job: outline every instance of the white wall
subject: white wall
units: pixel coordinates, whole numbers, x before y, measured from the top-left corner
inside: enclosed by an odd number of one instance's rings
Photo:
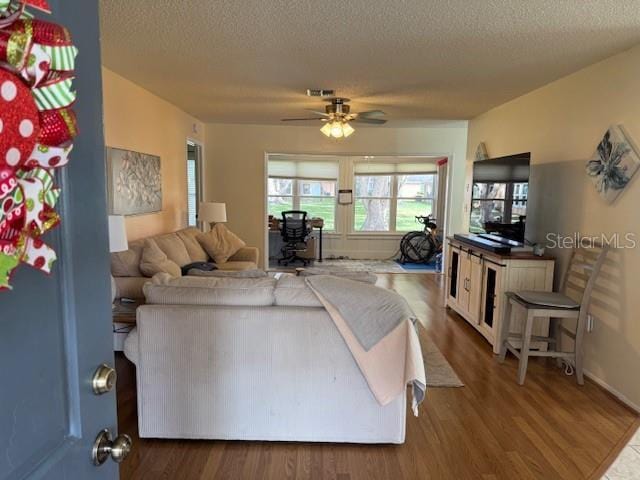
[[[533,221],[528,232],[536,241],[544,241],[548,231],[568,235],[578,232],[587,235],[626,233],[640,234],[638,211],[640,203],[640,179],[635,177],[614,204],[608,205],[599,196],[585,172],[585,163],[593,154],[603,134],[611,124],[623,124],[629,134],[640,144],[640,46],[598,63],[494,109],[472,120],[469,125],[468,160],[472,160],[477,143],[485,141],[490,157],[530,151],[532,156],[529,216]],[[640,379],[636,372],[640,362],[640,289],[640,248],[618,250],[612,254],[603,279],[595,293],[595,330],[586,337],[586,368],[600,381],[609,385],[630,403],[640,406]],[[562,260],[567,259],[567,251],[555,250],[555,254]],[[563,270],[563,262],[556,269]]]
[[[419,154],[448,156],[450,160],[451,192],[451,205],[459,205],[462,200],[465,171],[466,142],[467,132],[466,124],[454,127],[426,128],[359,128],[350,138],[338,140],[329,139],[320,133],[318,127],[209,124],[206,128],[206,184],[207,200],[226,202],[230,229],[234,231],[248,243],[260,247],[263,260],[266,230],[265,153],[342,154],[349,155],[414,155]],[[398,246],[398,236],[374,236],[351,238],[343,231],[340,236],[325,239],[325,253],[348,255],[354,258],[392,255]],[[451,232],[465,229],[465,223],[461,209],[453,208],[447,223]]]

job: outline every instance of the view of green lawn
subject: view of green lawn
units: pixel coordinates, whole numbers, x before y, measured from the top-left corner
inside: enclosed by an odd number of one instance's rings
[[[335,229],[335,214],[336,202],[334,197],[324,198],[314,198],[300,197],[300,210],[306,211],[308,218],[320,217],[324,219],[324,231],[331,231]],[[269,214],[281,219],[282,217],[281,212],[292,209],[291,198],[275,197],[269,198]]]
[[[415,216],[432,214],[432,200],[399,200],[398,204],[396,222],[396,231],[403,231],[422,230],[423,226],[415,220]],[[319,217],[324,219],[325,223],[324,227],[327,232],[335,229],[335,208],[336,206],[334,198],[306,198],[302,197],[300,201],[300,209],[308,212],[308,218]],[[269,214],[281,219],[281,212],[292,209],[291,199],[284,197],[271,197],[269,200]],[[362,201],[355,202],[355,231],[361,230],[363,224],[366,216],[366,211]]]
[[[416,221],[415,216],[425,216],[429,214],[433,214],[432,204],[432,200],[415,200],[398,200],[396,219],[396,231],[405,231],[422,230],[423,226]],[[365,220],[366,214],[366,209],[361,201],[357,201],[355,211],[355,230],[361,230]]]

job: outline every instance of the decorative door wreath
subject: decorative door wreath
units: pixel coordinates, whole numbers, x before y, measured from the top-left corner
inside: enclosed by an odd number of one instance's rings
[[[11,289],[11,275],[22,262],[49,274],[57,257],[55,251],[41,240],[41,236],[61,223],[55,206],[61,192],[55,184],[55,170],[67,164],[77,130],[76,118],[72,107],[76,96],[72,86],[77,49],[72,43],[68,30],[60,25],[33,18],[26,7],[32,7],[50,14],[47,0],[0,0],[0,290]]]

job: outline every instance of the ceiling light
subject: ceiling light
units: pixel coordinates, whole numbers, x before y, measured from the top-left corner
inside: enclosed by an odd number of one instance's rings
[[[334,121],[331,126],[331,136],[335,138],[339,138],[343,137],[343,128],[342,123],[338,121]]]
[[[328,137],[332,136],[331,135],[331,122],[328,122],[324,124],[324,125],[320,130],[322,133]]]
[[[345,122],[343,125],[343,131],[344,137],[347,137],[351,135],[355,130],[350,124]]]
[[[355,129],[348,123],[340,120],[334,120],[326,123],[320,130],[322,133],[328,137],[338,138],[347,137],[354,133]]]

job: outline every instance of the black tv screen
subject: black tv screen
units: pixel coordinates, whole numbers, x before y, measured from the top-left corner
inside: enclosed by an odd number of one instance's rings
[[[530,153],[520,154],[478,161],[474,162],[473,169],[472,200],[470,219],[470,233],[491,233],[522,242],[524,241],[529,185]]]

